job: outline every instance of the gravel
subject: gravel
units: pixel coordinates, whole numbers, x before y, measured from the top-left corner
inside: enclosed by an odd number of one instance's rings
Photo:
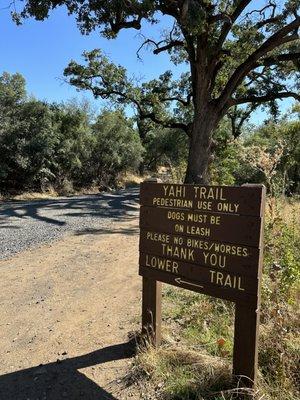
[[[112,223],[121,219],[132,218],[136,216],[138,211],[138,188],[132,189],[101,195],[76,196],[40,201],[34,201],[0,202],[0,259],[5,259],[24,250],[49,242],[56,240],[68,233],[79,234],[98,232],[110,232],[112,228]]]

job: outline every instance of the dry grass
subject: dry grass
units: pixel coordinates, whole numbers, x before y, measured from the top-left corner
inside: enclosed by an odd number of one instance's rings
[[[140,362],[144,365],[146,374],[153,377],[157,387],[161,387],[166,384],[165,389],[172,395],[183,396],[188,392],[198,392],[201,387],[202,394],[207,395],[211,394],[213,390],[218,390],[219,387],[225,388],[231,380],[228,363],[223,359],[217,357],[213,357],[207,354],[201,354],[196,351],[183,348],[170,347],[166,348],[162,348],[157,351],[152,348],[140,352]],[[163,377],[167,378],[164,383],[162,379]]]
[[[143,176],[128,172],[119,177],[118,182],[118,186],[126,188],[139,185],[142,182],[146,179],[150,178],[150,175],[143,175]]]
[[[43,192],[27,192],[15,195],[1,195],[0,198],[1,201],[6,201],[10,200],[15,201],[27,201],[44,200],[56,198],[60,195],[52,188],[49,188],[47,191]]]
[[[0,201],[30,201],[43,200],[54,199],[59,197],[63,197],[73,195],[88,195],[99,194],[100,190],[98,186],[92,186],[87,188],[83,188],[79,190],[74,189],[72,184],[67,184],[58,190],[55,190],[52,186],[43,192],[26,192],[19,194],[14,195],[10,194],[5,195],[0,193]],[[151,176],[141,176],[131,173],[127,173],[119,177],[116,189],[121,188],[127,188],[137,186],[144,180]]]
[[[262,393],[261,389],[249,389],[242,386],[239,381],[233,379],[231,372],[231,365],[230,361],[221,357],[213,356],[180,346],[181,347],[164,345],[158,349],[148,346],[140,347],[136,359],[135,365],[129,376],[131,382],[139,382],[142,393],[142,399],[148,399],[181,400],[185,399],[192,400],[222,400],[247,399],[257,400],[268,399]]]

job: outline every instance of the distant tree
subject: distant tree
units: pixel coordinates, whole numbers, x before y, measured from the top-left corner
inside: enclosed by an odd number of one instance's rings
[[[187,159],[188,148],[187,137],[183,135],[180,130],[175,131],[167,128],[155,127],[148,132],[143,144],[145,149],[144,161],[145,165],[148,170],[157,170],[158,167],[166,165],[176,168],[178,166]]]
[[[136,171],[142,159],[143,148],[141,144],[139,136],[133,125],[133,121],[127,118],[121,110],[115,111],[103,111],[98,117],[96,121],[91,127],[92,132],[91,143],[91,152],[82,169],[82,183],[87,185],[95,183],[101,187],[114,186],[120,173],[128,171]]]
[[[0,138],[1,157],[0,158],[0,189],[9,191],[41,188],[42,185],[47,183],[53,176],[51,169],[51,165],[53,157],[53,146],[55,138],[52,126],[52,114],[47,104],[36,100],[29,100],[13,110],[13,115],[11,120],[5,125]]]
[[[267,103],[275,113],[277,109],[277,100],[291,97],[299,100],[299,45],[300,5],[299,0],[274,1],[230,0],[114,0],[110,1],[78,0],[51,0],[47,1],[25,0],[22,12],[13,15],[18,24],[26,17],[32,16],[39,20],[45,20],[51,10],[59,6],[66,6],[69,13],[75,14],[82,33],[87,34],[99,27],[106,38],[115,38],[121,30],[130,28],[140,31],[144,21],[154,24],[165,16],[172,18],[174,22],[157,38],[145,38],[141,47],[152,46],[154,54],[169,53],[174,63],[186,63],[189,67],[189,72],[182,75],[180,79],[173,80],[171,72],[166,72],[158,78],[142,85],[135,85],[127,76],[124,68],[114,65],[98,50],[84,53],[85,64],[81,65],[72,61],[65,72],[71,83],[81,89],[91,89],[95,96],[134,105],[141,119],[149,119],[166,128],[182,129],[189,136],[189,152],[186,182],[207,182],[209,178],[209,167],[214,146],[213,133],[224,116],[234,109],[233,121],[239,123],[240,119],[236,112],[241,109],[248,113],[247,104],[251,111],[259,105]]]
[[[90,156],[92,143],[91,120],[91,116],[92,112],[90,104],[87,102],[79,103],[74,100],[61,104],[54,104],[50,105],[53,115],[53,129],[55,132],[55,142],[53,151],[52,168],[55,178],[55,182],[58,187],[62,187],[66,181],[79,186],[83,183],[79,180],[82,173],[83,165]]]
[[[61,193],[67,193],[76,188],[87,187],[95,183],[101,186],[115,185],[120,174],[129,170],[136,171],[142,159],[143,148],[132,118],[127,118],[122,111],[104,111],[97,117],[94,111],[88,102],[69,101],[65,103],[58,104],[54,103],[50,104],[26,97],[25,80],[20,74],[11,75],[5,72],[0,79],[0,192],[19,192],[27,190],[45,190],[51,186]]]
[[[22,102],[26,99],[26,93],[25,80],[23,76],[19,73],[13,74],[7,73],[9,72],[4,72],[0,77],[0,104],[1,110],[9,111],[9,107],[10,108],[14,107]]]
[[[13,123],[16,117],[16,113],[20,106],[26,99],[27,94],[26,93],[25,81],[24,77],[20,74],[9,74],[8,72],[4,72],[0,77],[0,137],[3,135],[9,125]]]

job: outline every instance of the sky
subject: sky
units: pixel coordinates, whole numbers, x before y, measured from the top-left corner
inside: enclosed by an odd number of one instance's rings
[[[79,99],[86,98],[90,99],[96,107],[103,106],[103,102],[95,101],[88,92],[80,92],[63,81],[63,71],[72,58],[80,63],[82,51],[100,48],[114,62],[126,67],[130,75],[147,80],[154,78],[169,69],[173,69],[176,78],[184,69],[184,65],[175,71],[174,65],[170,63],[168,56],[164,54],[156,56],[145,50],[141,54],[142,60],[138,59],[136,52],[143,40],[136,30],[123,30],[117,40],[108,40],[103,38],[96,32],[88,36],[82,36],[76,25],[74,18],[67,15],[64,9],[60,8],[52,12],[48,20],[42,22],[38,22],[31,19],[26,20],[22,26],[17,26],[12,22],[9,9],[0,7],[0,52],[1,56],[0,75],[5,71],[12,73],[19,72],[25,77],[27,84],[27,92],[39,99],[49,101],[61,102],[75,97]],[[149,37],[153,36],[166,25],[171,23],[167,18],[161,26],[155,27],[143,26],[142,33]],[[265,115],[260,111],[253,115],[252,122],[261,122]],[[282,104],[285,109],[289,107],[292,102],[286,101]],[[0,0],[4,6],[9,4],[9,0]]]
[[[0,9],[0,51],[1,57],[0,74],[4,71],[12,73],[19,72],[25,77],[28,91],[40,99],[45,99],[49,101],[58,101],[65,100],[71,97],[82,97],[75,89],[62,81],[64,69],[71,59],[81,62],[81,55],[84,50],[91,50],[100,47],[112,61],[126,67],[130,74],[143,79],[151,79],[156,77],[161,73],[173,67],[166,55],[155,56],[145,50],[141,54],[143,60],[139,60],[136,53],[143,40],[135,30],[123,30],[116,40],[106,40],[98,33],[94,33],[88,36],[81,35],[73,17],[68,16],[63,8],[59,8],[51,14],[49,19],[43,22],[38,22],[32,19],[26,20],[22,26],[16,26],[11,20],[9,9]],[[155,34],[154,28],[148,27],[142,31],[149,36]]]

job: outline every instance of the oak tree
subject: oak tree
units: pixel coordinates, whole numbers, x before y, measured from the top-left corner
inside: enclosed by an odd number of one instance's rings
[[[84,53],[86,63],[82,65],[72,61],[65,72],[71,82],[79,88],[92,90],[95,96],[134,105],[141,120],[150,120],[167,128],[174,128],[183,130],[189,137],[189,152],[186,183],[206,183],[209,179],[209,166],[214,147],[213,133],[224,116],[229,114],[234,119],[240,115],[240,123],[253,109],[262,104],[269,104],[275,111],[278,100],[290,97],[299,100],[299,73],[300,55],[299,32],[300,18],[299,14],[300,0],[113,0],[25,0],[21,12],[13,16],[19,23],[24,18],[32,16],[39,20],[44,20],[52,9],[61,6],[66,6],[69,13],[75,15],[80,29],[85,35],[98,28],[107,39],[115,38],[122,29],[133,29],[140,31],[143,23],[155,24],[166,15],[173,20],[168,30],[162,33],[159,38],[144,38],[141,48],[150,45],[154,54],[168,53],[174,63],[188,63],[189,69],[179,80],[173,80],[172,73],[168,71],[156,79],[138,86],[128,77],[124,68],[114,65],[98,50]]]

